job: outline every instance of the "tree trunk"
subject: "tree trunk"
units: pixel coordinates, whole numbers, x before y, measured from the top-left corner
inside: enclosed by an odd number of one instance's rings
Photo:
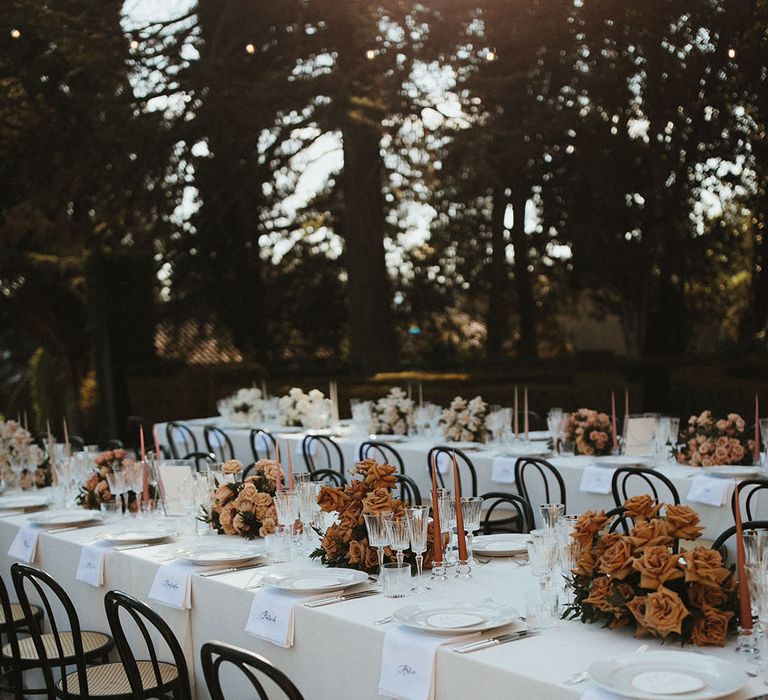
[[[486,356],[491,360],[500,358],[504,353],[504,344],[509,334],[509,316],[508,293],[509,281],[506,256],[506,244],[504,224],[504,218],[508,202],[508,198],[503,187],[495,187],[493,194],[493,206],[491,218],[491,242],[492,250],[491,254],[488,310],[486,319],[487,333]]]
[[[766,213],[768,202],[756,202],[752,214],[762,228],[758,229],[755,225],[755,236],[760,236],[756,239],[752,267],[752,280],[750,296],[750,303],[740,327],[740,341],[749,342],[757,334],[764,329],[768,323],[768,217]]]
[[[368,371],[377,371],[396,363],[396,350],[391,323],[390,288],[386,267],[384,245],[384,212],[382,191],[383,165],[379,149],[380,135],[373,125],[363,123],[347,112],[342,129],[344,166],[343,175],[345,259],[348,278],[348,310],[350,341],[350,361]]]
[[[528,237],[525,231],[525,208],[528,198],[529,190],[524,187],[513,187],[511,199],[514,215],[511,238],[514,249],[514,265],[515,287],[517,295],[520,324],[520,333],[519,352],[522,357],[529,358],[536,358],[538,354],[537,348],[536,313],[531,275],[528,269],[530,247]]]

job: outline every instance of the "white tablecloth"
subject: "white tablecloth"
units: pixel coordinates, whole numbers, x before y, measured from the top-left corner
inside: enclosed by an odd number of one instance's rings
[[[612,509],[614,504],[611,494],[581,493],[579,488],[584,469],[595,461],[588,457],[556,457],[548,459],[560,471],[565,483],[567,499],[567,512],[576,514],[589,510]],[[424,500],[428,500],[431,489],[430,475],[427,469],[427,455],[433,444],[423,439],[413,439],[391,445],[402,455],[406,474],[416,481]],[[493,460],[500,452],[499,448],[472,449],[467,452],[477,471],[478,495],[492,491],[516,492],[514,483],[500,483],[493,480]],[[724,506],[713,506],[700,503],[689,503],[700,514],[704,529],[703,537],[712,540],[734,523],[729,500]],[[687,496],[694,475],[701,474],[700,469],[672,463],[656,467],[658,472],[668,477],[674,483],[683,503],[687,503]],[[253,462],[248,428],[224,428],[232,442],[237,458],[245,464]],[[347,474],[358,459],[359,447],[364,437],[343,436],[334,438],[342,450]],[[291,443],[294,470],[305,470],[300,453],[300,444],[304,434],[280,436],[281,444]],[[183,421],[191,428],[197,439],[199,449],[204,450],[203,425],[217,423],[217,418]],[[534,486],[531,499],[535,514],[538,505],[545,502],[543,490]],[[164,422],[156,426],[161,444],[167,444]],[[632,487],[639,493],[647,492],[636,484]],[[767,495],[763,492],[756,498],[766,500]],[[544,443],[533,443],[537,450]]]
[[[153,604],[181,640],[194,675],[197,698],[208,698],[199,660],[199,649],[205,641],[216,639],[248,648],[268,657],[291,677],[307,700],[376,699],[383,639],[389,625],[372,625],[405,604],[430,600],[439,596],[464,600],[488,598],[524,610],[525,591],[537,585],[528,568],[502,559],[476,569],[472,581],[425,582],[432,590],[402,601],[375,596],[314,609],[301,606],[296,609],[295,646],[283,649],[248,635],[244,631],[253,593],[242,588],[256,572],[244,571],[208,578],[193,576],[192,611],[181,611]],[[436,697],[440,700],[475,698],[539,698],[548,700],[575,699],[591,686],[589,682],[567,687],[563,681],[600,658],[632,652],[639,644],[627,630],[611,631],[574,621],[562,621],[553,629],[533,637],[462,656],[446,647],[439,648],[436,659]],[[163,552],[156,548],[108,553],[103,590],[74,580],[82,542],[93,538],[100,530],[91,528],[58,534],[41,533],[35,564],[53,574],[73,598],[84,628],[108,631],[103,605],[104,591],[116,587],[145,600]],[[0,517],[0,551],[3,557],[2,576],[9,582],[10,559],[5,555],[17,531],[28,516]],[[731,698],[742,700],[765,691],[762,680],[751,679],[747,687]],[[706,649],[702,651],[742,664],[732,644],[724,649]],[[247,685],[230,686],[228,697],[251,697]]]

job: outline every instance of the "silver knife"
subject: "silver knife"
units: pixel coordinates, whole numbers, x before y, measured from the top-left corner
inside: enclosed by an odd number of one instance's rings
[[[197,575],[203,577],[210,577],[233,572],[258,568],[266,566],[265,561],[260,563],[232,567],[210,571],[203,572]]]
[[[460,646],[453,649],[454,652],[462,654],[467,653],[521,639],[537,634],[537,631],[525,630],[510,633],[471,643]]]
[[[336,603],[380,594],[380,591],[376,590],[366,590],[359,592],[343,595],[311,601],[305,602],[304,605],[309,608],[320,607]]]

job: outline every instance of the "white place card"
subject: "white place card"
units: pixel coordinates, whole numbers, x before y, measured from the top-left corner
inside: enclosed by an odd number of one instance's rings
[[[28,564],[33,563],[35,558],[40,528],[34,525],[29,524],[21,526],[8,551],[8,556]]]
[[[105,560],[107,552],[111,550],[111,544],[102,542],[86,545],[82,548],[75,579],[94,587],[102,587],[104,583]]]
[[[192,608],[191,593],[191,579],[194,572],[202,570],[196,565],[180,561],[174,561],[160,566],[150,589],[148,597],[161,604],[178,609],[186,610]]]
[[[428,634],[402,626],[388,630],[384,640],[378,691],[381,696],[403,700],[433,700],[435,696],[435,659],[437,651],[440,646],[458,641],[465,643],[481,637],[479,633],[464,635],[457,637],[447,637]]]
[[[579,487],[579,491],[583,493],[608,494],[611,492],[611,486],[614,470],[606,467],[587,466],[583,471]]]
[[[506,484],[515,482],[514,470],[517,459],[513,457],[508,457],[498,456],[493,458],[492,465],[492,481]]]
[[[255,591],[245,629],[246,633],[285,648],[291,648],[294,643],[295,617],[295,608],[310,600],[332,597],[336,592],[329,592],[322,595],[303,596],[284,592],[276,589],[264,588]]]
[[[725,479],[703,475],[697,475],[692,480],[686,499],[689,502],[699,503],[718,507],[722,506],[730,501],[736,482],[732,479]]]
[[[624,455],[645,455],[650,454],[656,422],[656,418],[647,416],[629,416],[625,422],[624,449]]]
[[[167,512],[173,514],[180,514],[184,512],[182,497],[185,482],[187,482],[192,479],[192,466],[188,464],[179,465],[161,461],[158,467],[159,476],[162,483],[162,487],[166,505]]]

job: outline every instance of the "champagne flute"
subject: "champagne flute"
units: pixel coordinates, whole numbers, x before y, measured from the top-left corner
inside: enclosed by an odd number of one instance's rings
[[[423,555],[427,548],[427,544],[429,525],[429,508],[426,506],[411,506],[406,511],[408,521],[409,535],[411,550],[416,554],[417,574],[417,580],[420,581],[423,573]],[[417,584],[413,591],[420,592],[426,590],[426,587]]]
[[[408,548],[410,541],[409,527],[407,517],[401,515],[395,516],[394,515],[386,520],[386,526],[388,534],[389,544],[396,552],[397,563],[402,566],[404,559],[404,550]]]
[[[474,532],[479,530],[480,526],[482,499],[481,497],[461,497],[461,506],[464,524],[464,528],[467,534],[467,555],[468,561],[473,562],[473,542]]]
[[[386,523],[388,519],[393,515],[388,511],[383,513],[364,514],[364,519],[368,536],[368,540],[369,546],[376,548],[377,552],[380,578],[383,568],[384,548],[389,545],[389,535]]]

